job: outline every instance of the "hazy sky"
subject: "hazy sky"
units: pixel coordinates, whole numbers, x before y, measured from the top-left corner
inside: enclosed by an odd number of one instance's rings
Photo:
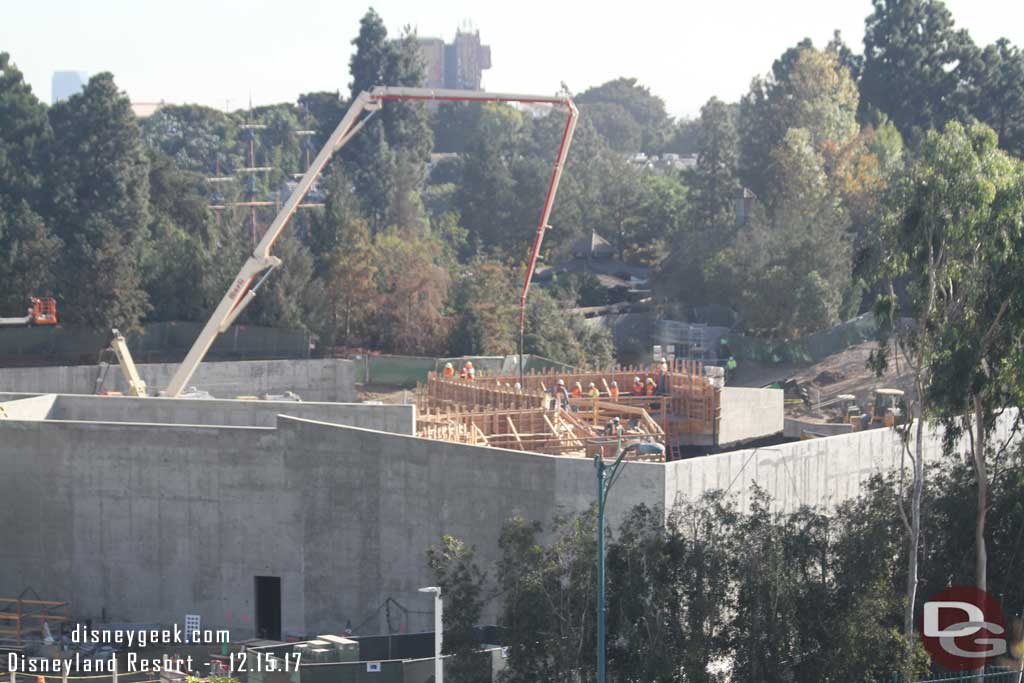
[[[487,2],[463,0],[377,0],[373,4],[394,36],[408,23],[422,36],[439,36],[450,42],[457,27],[468,18],[479,29],[484,43],[491,45],[494,67],[483,76],[486,90],[551,94],[564,81],[575,93],[618,76],[635,76],[666,100],[671,115],[692,115],[712,94],[731,101],[747,90],[752,75],[766,72],[776,56],[806,36],[823,46],[837,27],[854,50],[861,51],[864,19],[872,9],[869,0],[732,0],[598,3],[560,0]],[[51,74],[56,70],[110,71],[134,101],[196,102],[220,108],[245,106],[251,94],[254,105],[294,100],[301,92],[348,89],[348,62],[359,19],[371,3],[343,0],[0,0],[0,51],[8,51],[39,97],[49,103]],[[949,0],[957,26],[967,28],[979,44],[1004,36],[1024,46],[1024,0]]]

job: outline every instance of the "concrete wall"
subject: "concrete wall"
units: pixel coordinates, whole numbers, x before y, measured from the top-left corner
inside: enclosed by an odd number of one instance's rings
[[[281,576],[283,630],[290,633],[338,632],[350,620],[371,632],[383,627],[373,616],[386,597],[429,613],[406,626],[410,630],[430,627],[430,599],[416,590],[433,582],[425,562],[425,550],[449,532],[476,546],[484,567],[497,559],[497,538],[504,520],[516,513],[548,523],[555,515],[585,509],[594,499],[594,468],[590,461],[473,447],[282,417],[277,428],[27,421],[0,420],[0,473],[18,485],[5,487],[0,513],[0,592],[15,594],[30,585],[42,596],[70,600],[77,617],[98,617],[103,610],[114,621],[181,622],[185,613],[202,614],[205,627],[228,627],[238,639],[252,635],[254,575]],[[663,465],[630,463],[616,485],[609,512],[613,519],[635,503],[659,504],[664,498]]]
[[[231,629],[235,639],[253,636],[255,575],[281,577],[283,632],[295,634],[337,633],[350,620],[370,633],[384,629],[378,607],[389,597],[425,615],[411,615],[406,631],[430,628],[431,598],[417,589],[432,583],[424,552],[448,532],[476,547],[481,567],[493,568],[501,525],[514,513],[549,524],[555,516],[584,510],[595,501],[595,469],[589,460],[476,447],[281,416],[274,427],[251,427],[0,419],[0,557],[0,594],[16,594],[30,585],[44,598],[70,600],[76,618],[98,617],[103,611],[114,621],[180,623],[186,613],[202,614],[204,627]],[[753,480],[789,511],[804,503],[829,508],[854,495],[869,476],[898,464],[901,442],[892,430],[871,431],[663,464],[628,463],[610,496],[609,516],[613,525],[635,504],[670,507],[681,497],[696,500],[705,489],[727,489],[747,505]],[[58,410],[79,410],[109,399],[77,398]],[[160,404],[160,399],[113,399],[145,410]],[[929,434],[925,452],[934,459],[941,450],[938,435]],[[1008,420],[1003,419],[993,438],[1006,438]],[[494,619],[498,604],[491,602],[483,619]]]
[[[8,399],[0,395],[0,419],[29,420],[39,420],[46,419],[50,413],[57,397],[51,394],[37,396],[25,397],[12,396]]]
[[[336,359],[202,362],[189,384],[221,398],[232,398],[239,395],[281,394],[288,390],[296,392],[306,401],[352,402],[356,400],[354,366],[352,361]],[[97,366],[63,366],[59,367],[0,368],[0,391],[42,393],[96,394],[97,380],[105,371]],[[167,385],[178,364],[143,364],[138,366],[139,372],[152,392]],[[106,368],[102,389],[109,391],[128,391],[121,372],[116,364]]]
[[[720,393],[721,416],[717,443],[721,446],[739,443],[750,440],[781,433],[784,428],[784,414],[783,391],[775,389],[724,387]]]
[[[740,507],[748,506],[752,481],[766,490],[781,510],[791,511],[803,505],[834,509],[839,503],[859,495],[861,485],[876,473],[892,471],[899,467],[903,445],[898,435],[891,429],[870,430],[761,448],[739,450],[721,454],[673,462],[665,465],[665,506],[672,506],[678,499],[695,500],[705,491],[718,488],[737,494]],[[939,431],[928,428],[925,432],[924,452],[927,459],[935,461],[942,456],[942,440]],[[1014,416],[1005,413],[993,431],[992,438],[998,442],[1009,438]],[[964,443],[958,450],[966,453]]]
[[[815,436],[830,436],[853,433],[853,425],[846,423],[825,423],[786,417],[784,421],[784,436],[792,438],[800,438],[804,432],[808,432]]]
[[[278,401],[255,401],[118,397],[61,395],[57,398],[47,418],[54,420],[160,423],[165,424],[225,426],[256,426],[275,427],[278,414],[409,435],[415,433],[415,407],[411,405],[375,405],[352,403],[330,403]]]

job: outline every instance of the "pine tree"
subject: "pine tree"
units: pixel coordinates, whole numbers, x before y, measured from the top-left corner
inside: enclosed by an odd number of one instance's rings
[[[101,329],[116,326],[125,330],[137,325],[150,308],[144,287],[141,263],[148,222],[149,166],[140,131],[127,96],[118,90],[110,73],[102,73],[92,78],[82,92],[50,109],[50,122],[55,136],[50,160],[48,183],[52,193],[48,217],[65,246],[58,276],[58,290],[63,301],[62,318]]]
[[[433,144],[429,118],[422,104],[398,101],[385,103],[384,109],[343,149],[343,156],[373,233],[377,233],[390,225],[411,230],[420,219],[409,211],[409,196],[421,183]],[[422,69],[415,34],[408,30],[397,41],[389,40],[382,18],[371,8],[361,20],[359,35],[352,41],[357,49],[350,61],[352,98],[378,85],[417,86],[422,85]]]
[[[38,213],[42,179],[41,175],[52,136],[44,105],[38,101],[7,53],[0,52],[0,315],[20,315],[27,308],[29,296],[51,294],[57,266],[55,262],[60,244]]]

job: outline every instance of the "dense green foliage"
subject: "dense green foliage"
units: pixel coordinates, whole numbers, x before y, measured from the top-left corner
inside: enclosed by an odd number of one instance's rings
[[[595,231],[612,243],[618,259],[652,267],[655,303],[670,317],[683,317],[693,305],[722,304],[735,309],[746,332],[788,338],[823,329],[868,307],[879,290],[872,277],[886,264],[883,205],[932,129],[976,119],[994,129],[1000,148],[1017,155],[1024,149],[1024,54],[1005,39],[978,47],[937,0],[873,0],[861,56],[837,35],[823,50],[805,40],[785,51],[737,104],[710,99],[696,120],[672,120],[660,98],[635,78],[617,78],[576,94],[581,116],[541,257],[553,263],[572,240]],[[350,93],[312,92],[286,103],[229,113],[194,105],[166,106],[140,123],[108,73],[96,76],[81,94],[48,108],[36,99],[8,55],[0,57],[0,305],[12,314],[22,310],[29,295],[54,294],[64,321],[130,327],[147,320],[202,320],[219,299],[225,284],[272,217],[274,207],[232,208],[239,201],[283,201],[293,175],[303,170],[344,113],[353,95],[376,84],[418,85],[422,78],[414,32],[389,36],[382,18],[371,8],[354,31]],[[446,103],[436,108],[392,101],[347,145],[309,198],[327,207],[300,211],[277,248],[285,264],[269,278],[241,321],[303,327],[315,333],[321,346],[371,346],[402,353],[505,353],[518,347],[517,302],[521,276],[563,128],[563,117],[509,106]],[[616,300],[591,276],[564,282],[530,303],[527,346],[566,362],[603,363],[611,357],[609,334],[570,315],[568,309]],[[694,154],[694,164],[650,163],[642,155]],[[274,170],[243,172],[250,165]]]
[[[890,680],[894,671],[905,670],[902,635],[904,532],[897,510],[898,480],[875,477],[855,497],[828,514],[807,507],[785,513],[754,485],[745,506],[721,491],[708,492],[696,501],[679,501],[668,513],[639,506],[629,512],[611,536],[607,551],[608,655],[610,680],[645,682],[693,681],[747,683],[810,683]],[[498,542],[499,560],[493,568],[475,566],[473,555],[459,557],[457,581],[449,581],[445,610],[479,612],[481,597],[491,592],[487,576],[493,576],[494,593],[503,599],[499,624],[506,627],[510,643],[506,681],[566,680],[576,671],[584,682],[594,677],[596,525],[592,512],[557,521],[550,531],[520,516],[509,519]],[[951,458],[931,475],[923,502],[924,535],[929,539],[922,551],[921,591],[926,597],[951,584],[971,583],[973,568],[970,559],[973,513],[962,501],[973,487],[971,468]],[[1024,558],[1019,530],[1024,522],[1021,452],[1010,453],[992,484],[992,518],[999,521],[991,533],[989,590],[1009,609],[1023,603],[1024,591],[1018,580]],[[916,643],[908,667],[919,675],[927,669],[927,657]]]

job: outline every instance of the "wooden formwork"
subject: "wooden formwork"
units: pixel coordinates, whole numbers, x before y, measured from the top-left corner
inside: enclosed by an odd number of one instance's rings
[[[49,624],[53,635],[57,637],[59,625],[69,621],[67,602],[17,598],[0,598],[0,640],[9,639],[19,646],[26,639],[42,638],[44,634],[43,623]]]
[[[704,376],[702,362],[678,360],[669,362],[665,373],[660,365],[618,367],[606,370],[559,372],[550,369],[526,374],[521,378],[515,375],[480,377],[472,381],[430,373],[427,382],[417,390],[418,413],[422,416],[441,413],[460,416],[470,414],[475,417],[454,421],[462,427],[450,427],[433,433],[453,433],[463,443],[481,443],[481,434],[493,445],[515,448],[527,443],[521,434],[542,434],[531,426],[519,427],[519,414],[535,413],[538,423],[544,415],[554,425],[546,431],[553,435],[559,431],[552,416],[557,416],[563,423],[574,422],[593,439],[599,438],[609,420],[618,416],[621,426],[662,442],[671,453],[686,445],[712,445],[717,437],[719,416],[719,390]],[[563,411],[555,399],[554,389],[561,379],[570,391],[578,381],[585,392],[592,382],[601,394],[598,398],[584,397],[569,399],[569,411]],[[648,376],[657,383],[658,391],[650,396],[632,391],[635,377],[645,384]],[[528,449],[552,453],[567,450],[538,436]],[[612,382],[618,382],[619,396],[612,399],[610,389]],[[468,428],[474,424],[480,435]],[[512,426],[504,427],[503,419]],[[580,450],[576,444],[570,450]]]
[[[444,378],[433,372],[429,372],[426,384],[417,384],[417,406],[419,413],[431,408],[449,408],[464,409],[487,408],[505,410],[544,408],[549,401],[542,391],[515,391],[514,384],[508,384],[491,379],[465,380],[455,377]]]
[[[481,410],[474,412],[455,412],[448,409],[432,409],[417,417],[417,434],[422,437],[557,455],[589,456],[598,453],[609,457],[614,455],[619,442],[619,437],[603,434],[603,421],[600,430],[588,420],[589,416],[555,407],[554,409],[500,410]],[[641,409],[637,409],[639,426],[623,434],[624,439],[640,437],[661,440],[663,434],[655,422]],[[603,413],[605,418],[618,412],[612,404],[610,412]]]

